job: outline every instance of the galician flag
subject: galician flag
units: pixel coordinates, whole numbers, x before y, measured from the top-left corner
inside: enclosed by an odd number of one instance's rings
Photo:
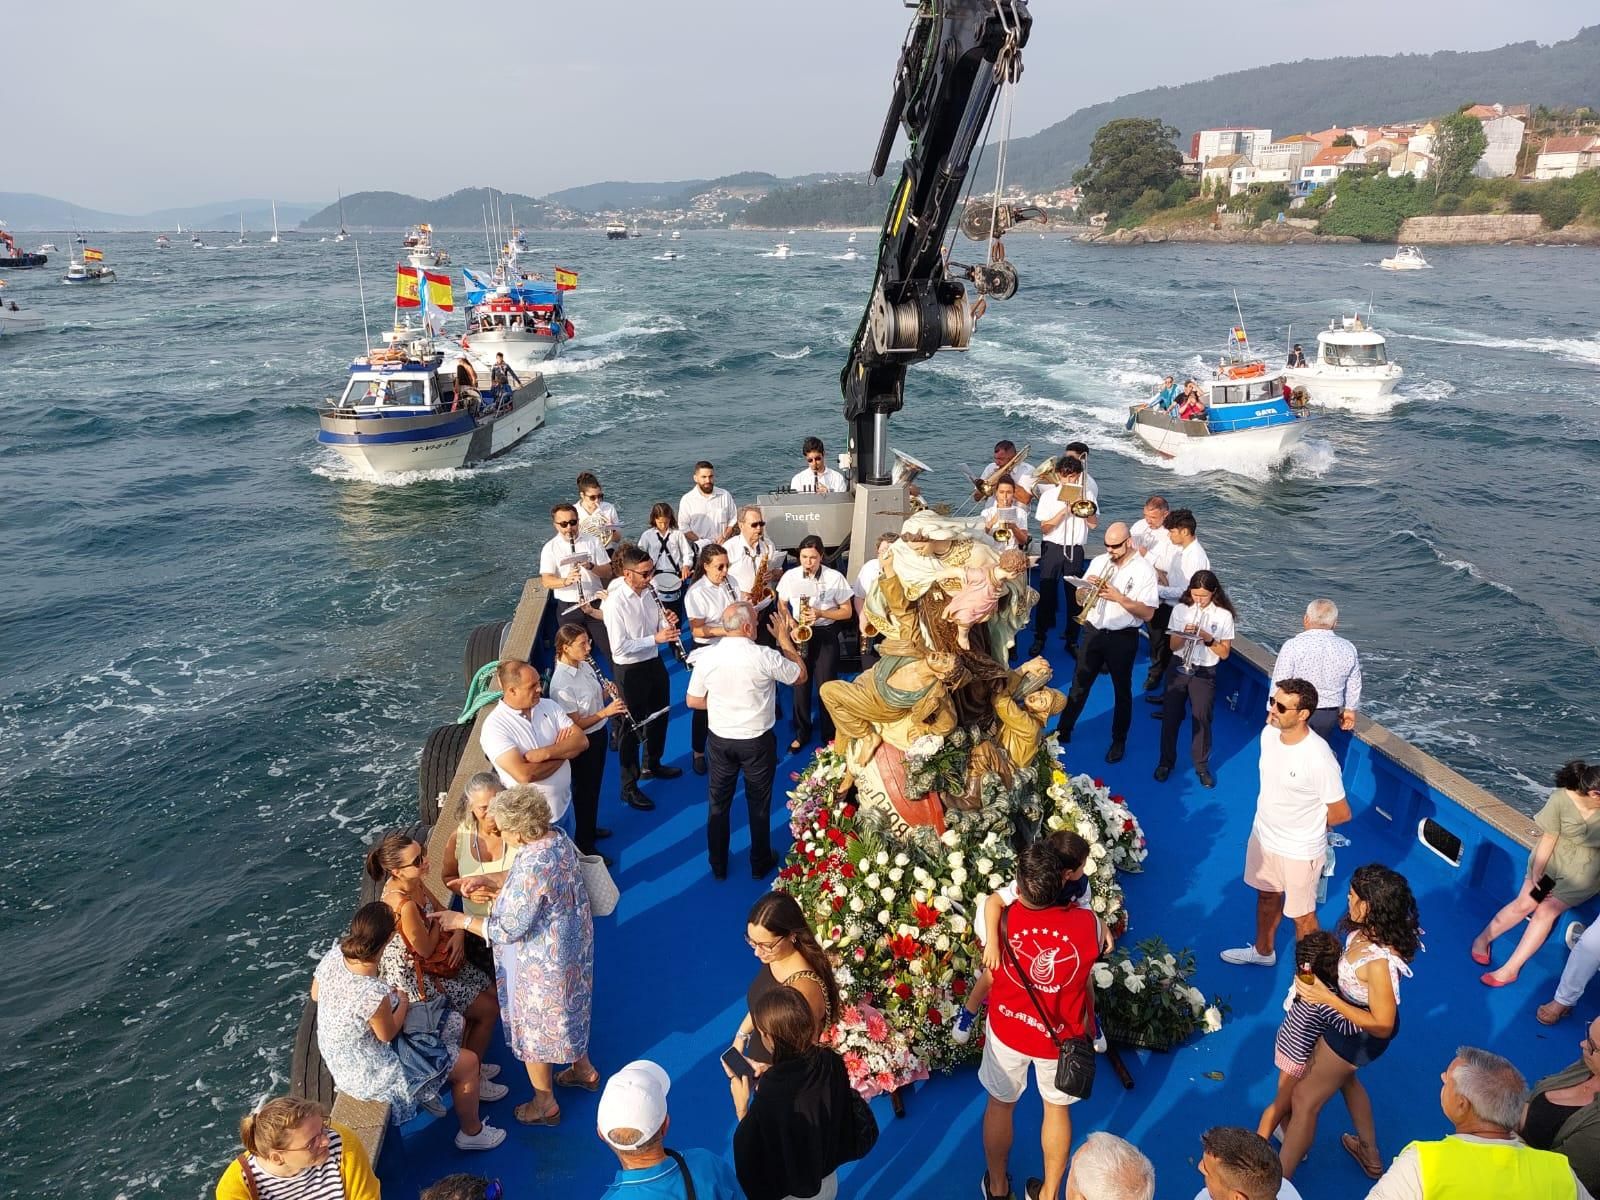
[[[450,275],[424,272],[427,304],[429,308],[449,312],[453,310],[453,290]]]
[[[554,283],[558,291],[574,290],[578,287],[579,277],[575,271],[559,267],[554,267]]]
[[[397,266],[396,271],[396,308],[416,308],[422,306],[419,291],[419,273],[416,268],[407,266]]]

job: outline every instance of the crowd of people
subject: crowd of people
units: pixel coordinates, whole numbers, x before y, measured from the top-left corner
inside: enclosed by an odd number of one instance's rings
[[[523,1125],[557,1125],[560,1088],[600,1091],[597,1132],[620,1166],[609,1196],[834,1200],[840,1167],[871,1152],[878,1128],[825,1036],[841,1008],[835,967],[792,897],[772,890],[748,912],[744,937],[758,964],[723,1064],[732,1110],[731,1153],[668,1147],[670,1077],[658,1063],[634,1060],[605,1080],[588,1053],[594,988],[593,913],[578,861],[611,835],[598,821],[608,759],[619,755],[622,802],[641,812],[655,808],[640,783],[683,774],[663,761],[670,692],[662,652],[688,633],[692,768],[708,780],[707,856],[712,876],[726,879],[736,783],[744,779],[753,877],[764,878],[779,861],[768,835],[782,683],[792,702],[792,755],[833,732],[816,694],[838,671],[841,629],[856,623],[868,662],[873,632],[861,609],[875,561],[852,588],[809,537],[785,571],[757,505],[737,506],[703,461],[680,504],[657,503],[637,544],[619,538],[620,520],[592,473],[580,476],[578,501],[555,505],[539,571],[562,607],[549,685],[528,662],[504,658],[495,670],[501,697],[482,725],[482,749],[493,769],[469,780],[462,823],[447,840],[442,876],[461,908],[440,909],[426,886],[427,847],[397,832],[372,847],[365,868],[380,890],[320,958],[311,986],[322,1058],[344,1096],[387,1103],[396,1122],[452,1101],[460,1150],[491,1150],[507,1136],[482,1111],[511,1093],[487,1057],[498,1024],[533,1093],[511,1113]],[[1353,871],[1336,931],[1321,930],[1316,913],[1332,829],[1351,818],[1340,762],[1361,705],[1360,653],[1340,634],[1333,601],[1316,598],[1275,661],[1260,747],[1257,801],[1240,874],[1256,895],[1251,941],[1220,956],[1231,967],[1274,967],[1282,919],[1292,922],[1295,969],[1274,1049],[1275,1095],[1252,1129],[1218,1125],[1199,1145],[1200,1200],[1290,1198],[1324,1105],[1338,1092],[1355,1127],[1340,1142],[1373,1181],[1373,1200],[1462,1195],[1590,1196],[1600,1176],[1600,1018],[1588,1026],[1578,1062],[1531,1088],[1507,1059],[1463,1045],[1440,1074],[1441,1140],[1413,1143],[1386,1163],[1363,1074],[1400,1035],[1400,994],[1421,944],[1421,918],[1406,878],[1376,862]],[[1216,673],[1237,635],[1237,614],[1199,539],[1196,514],[1151,495],[1137,523],[1101,522],[1087,444],[1068,444],[1046,483],[1002,440],[986,473],[985,526],[1019,549],[1038,544],[1038,602],[1030,656],[1041,652],[1064,612],[1062,640],[1076,667],[1055,734],[1066,744],[1101,673],[1115,692],[1107,762],[1121,760],[1134,727],[1133,673],[1142,626],[1152,649],[1143,691],[1160,721],[1156,781],[1170,779],[1185,716],[1194,777],[1207,788]],[[972,924],[984,965],[950,1031],[962,1043],[983,1015],[983,1195],[1016,1197],[1010,1169],[1016,1106],[1032,1075],[1043,1105],[1041,1173],[1020,1190],[1033,1200],[1151,1200],[1155,1168],[1133,1144],[1106,1132],[1091,1133],[1073,1150],[1074,1075],[1060,1066],[1075,1043],[1104,1048],[1094,1013],[1092,967],[1113,943],[1088,899],[1085,841],[1065,831],[1021,848],[1015,880],[983,900]],[[1563,912],[1600,892],[1600,767],[1573,761],[1558,771],[1523,889],[1472,943],[1472,956],[1487,967],[1493,940],[1528,918],[1516,951],[1484,984],[1508,985]],[[361,1142],[310,1101],[279,1096],[241,1122],[241,1152],[216,1186],[219,1200],[378,1196]],[[1567,1017],[1600,964],[1600,931],[1571,927],[1562,985],[1537,1016],[1549,1025]],[[497,1182],[454,1174],[422,1192],[425,1200],[499,1200]],[[805,441],[810,490],[829,491],[820,440]]]

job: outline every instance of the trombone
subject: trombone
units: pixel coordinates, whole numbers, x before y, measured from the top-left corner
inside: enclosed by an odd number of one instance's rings
[[[1104,592],[1116,570],[1116,564],[1108,561],[1100,573],[1089,579],[1081,586],[1076,589],[1075,599],[1080,608],[1080,612],[1074,619],[1077,624],[1085,625],[1102,600]]]
[[[1001,477],[1009,473],[1019,464],[1025,461],[1031,447],[1025,445],[1008,460],[985,478],[980,476],[973,479],[973,488],[972,501],[980,503],[992,498]]]

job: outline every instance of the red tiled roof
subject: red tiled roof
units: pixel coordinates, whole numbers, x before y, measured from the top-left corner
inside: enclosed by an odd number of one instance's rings
[[[1478,104],[1464,110],[1466,114],[1482,120],[1502,115],[1489,105]]]
[[[1600,139],[1592,135],[1580,135],[1576,136],[1560,136],[1547,139],[1540,153],[1557,154],[1578,154],[1594,149],[1600,149]]]
[[[1245,163],[1250,160],[1245,156],[1240,154],[1229,154],[1214,157],[1206,161],[1203,170],[1209,170],[1231,168],[1241,163]]]
[[[1317,166],[1342,165],[1343,161],[1356,147],[1347,146],[1325,148],[1306,165]]]

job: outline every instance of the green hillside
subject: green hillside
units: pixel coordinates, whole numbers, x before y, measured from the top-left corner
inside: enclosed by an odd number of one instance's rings
[[[514,208],[517,222],[522,225],[547,227],[566,223],[558,213],[559,207],[548,200],[486,188],[466,188],[435,200],[428,200],[400,193],[381,191],[360,192],[345,196],[343,201],[345,225],[350,229],[366,228],[399,229],[422,222],[430,223],[438,230],[482,230],[485,208],[498,201],[501,222],[509,222]],[[339,205],[335,203],[307,217],[300,226],[307,229],[335,229],[340,221]]]
[[[1443,51],[1425,55],[1362,56],[1275,64],[1184,85],[1146,90],[1082,109],[1037,134],[1014,141],[1009,152],[1009,180],[1033,189],[1068,183],[1074,169],[1085,162],[1095,130],[1113,118],[1135,116],[1158,118],[1181,129],[1185,151],[1190,134],[1201,129],[1232,125],[1260,126],[1281,133],[1305,132],[1335,125],[1434,117],[1466,103],[1531,103],[1555,107],[1585,105],[1600,107],[1600,27],[1583,28],[1574,38],[1545,47],[1529,41],[1480,52]]]

